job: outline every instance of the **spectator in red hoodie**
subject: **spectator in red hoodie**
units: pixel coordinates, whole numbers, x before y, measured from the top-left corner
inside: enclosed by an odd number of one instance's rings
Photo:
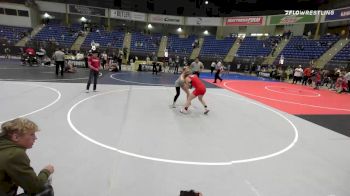
[[[90,72],[89,79],[87,83],[87,94],[89,91],[90,85],[91,83],[92,78],[94,81],[93,91],[96,91],[97,81],[99,73],[100,64],[100,60],[98,56],[98,52],[99,51],[95,50],[93,52],[92,50],[92,55],[88,60],[88,67],[90,68]]]
[[[303,78],[302,85],[307,85],[307,82],[311,76],[311,69],[312,68],[308,67],[306,69],[305,67],[303,74],[304,72],[303,76],[304,74]]]

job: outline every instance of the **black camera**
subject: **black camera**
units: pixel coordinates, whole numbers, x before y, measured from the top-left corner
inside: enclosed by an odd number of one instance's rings
[[[180,196],[200,196],[200,193],[193,191],[195,190],[191,190],[189,191],[180,191]]]

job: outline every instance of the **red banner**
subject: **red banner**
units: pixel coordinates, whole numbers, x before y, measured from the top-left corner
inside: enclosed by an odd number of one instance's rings
[[[259,16],[255,17],[251,16],[252,17],[231,17],[225,18],[225,25],[228,26],[241,26],[258,25],[263,25],[264,23],[264,16]]]

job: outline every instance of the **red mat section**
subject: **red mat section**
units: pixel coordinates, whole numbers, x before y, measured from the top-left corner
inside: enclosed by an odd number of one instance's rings
[[[227,80],[216,84],[218,86],[247,97],[258,101],[275,108],[294,115],[317,114],[321,115],[324,114],[350,114],[350,94],[337,94],[336,92],[327,90],[328,89],[314,90],[313,88],[304,86],[280,82],[249,81],[235,80]],[[207,80],[205,81],[212,82],[212,80]]]

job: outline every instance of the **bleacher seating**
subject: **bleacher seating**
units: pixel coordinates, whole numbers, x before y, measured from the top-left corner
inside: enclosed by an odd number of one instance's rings
[[[288,44],[286,46],[282,51],[280,54],[277,59],[279,59],[281,55],[283,55],[285,60],[285,63],[295,63],[304,65],[308,65],[311,60],[315,60],[317,59],[330,48],[331,48],[333,44],[339,40],[339,37],[335,36],[329,36],[325,35],[327,36],[323,36],[318,40],[314,40],[308,39],[302,36],[296,36],[292,37]]]
[[[78,28],[77,25],[70,26],[72,27],[67,27],[59,24],[51,23],[47,25],[34,37],[34,40],[43,41],[55,40],[55,41],[59,43],[60,46],[69,47],[73,44],[77,37],[75,33],[79,30],[79,26]]]
[[[204,42],[202,47],[200,53],[201,58],[211,57],[212,59],[213,57],[216,59],[223,59],[228,53],[232,46],[235,41],[236,38],[231,37],[227,37],[223,39],[219,40],[217,40],[215,36],[207,36],[204,38]]]
[[[133,32],[135,33],[132,33],[131,44],[131,52],[137,54],[150,54],[154,52],[157,53],[161,39],[161,34],[158,34],[148,35],[141,33],[137,32]]]
[[[341,67],[345,67],[349,66],[350,60],[350,42],[340,50],[332,59],[329,63],[327,63],[326,67],[328,68]]]
[[[350,59],[350,43],[347,44],[347,45],[334,56],[332,60],[347,61],[349,61]]]
[[[258,40],[257,37],[254,37],[248,36],[244,38],[237,52],[237,56],[240,57],[263,57],[268,56],[271,52],[272,48],[270,45],[266,44],[266,40]],[[265,43],[265,48],[264,46]]]
[[[100,31],[91,32],[86,38],[82,46],[85,47],[89,47],[91,46],[91,42],[93,41],[100,44],[100,47],[122,48],[123,46],[124,34],[125,36],[124,32],[118,31],[113,31],[109,32],[104,30],[98,30]]]
[[[177,35],[169,35],[168,37],[168,41],[167,45],[168,51],[170,56],[174,56],[177,55],[181,57],[185,57],[183,56],[189,57],[191,54],[193,49],[192,45],[196,39],[196,35],[192,35],[186,38],[181,38]]]
[[[6,44],[13,45],[14,45],[27,34],[29,34],[32,29],[30,28],[22,27],[18,27],[10,26],[0,25],[0,39],[4,41],[7,40],[8,43]]]

